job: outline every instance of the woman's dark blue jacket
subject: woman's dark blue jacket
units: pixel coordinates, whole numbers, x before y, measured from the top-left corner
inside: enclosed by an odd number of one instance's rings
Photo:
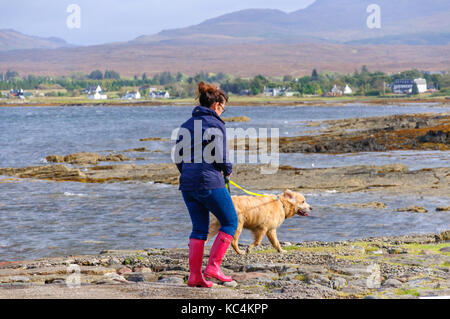
[[[193,111],[191,118],[181,125],[181,128],[186,129],[190,132],[190,149],[191,157],[190,161],[182,161],[176,164],[181,174],[180,179],[180,184],[179,189],[184,191],[207,190],[221,188],[225,188],[224,176],[231,176],[232,169],[232,165],[228,160],[228,155],[225,122],[219,117],[215,111],[209,108],[201,106],[196,106]],[[206,138],[202,140],[201,150],[203,155],[206,146],[217,138],[220,138],[215,142],[220,143],[221,147],[213,149],[219,152],[220,160],[211,162],[211,160],[205,161],[204,155],[194,163],[194,129],[195,121],[201,121],[201,136],[205,138],[205,131],[209,129],[215,129],[216,133],[221,133],[219,137],[217,135],[211,136],[211,139]],[[183,135],[178,135],[177,144],[183,140]],[[197,122],[197,127],[199,126],[200,122]],[[189,143],[185,141],[188,146],[189,148]],[[183,154],[182,150],[179,154]]]

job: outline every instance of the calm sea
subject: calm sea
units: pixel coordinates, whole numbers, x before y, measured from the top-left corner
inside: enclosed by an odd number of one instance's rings
[[[154,247],[177,247],[186,248],[191,225],[184,203],[176,187],[158,184],[139,182],[88,184],[19,179],[0,176],[0,261],[26,259],[60,255],[97,253],[104,249],[138,249]],[[105,154],[112,152],[118,153],[131,148],[145,147],[150,151],[125,153],[131,158],[143,156],[144,160],[130,162],[140,164],[170,162],[170,143],[162,141],[141,142],[142,138],[153,137],[170,138],[171,132],[190,116],[193,107],[168,106],[164,107],[42,107],[0,108],[0,167],[20,167],[46,164],[45,157],[51,154],[63,155],[84,151]],[[278,231],[280,240],[296,242],[312,240],[333,241],[360,238],[371,236],[437,232],[450,228],[450,213],[434,211],[437,206],[450,205],[449,197],[385,196],[381,199],[376,194],[356,193],[346,194],[327,191],[305,194],[309,203],[316,208],[310,218],[295,217],[286,221]],[[430,112],[449,112],[450,108],[432,105],[380,106],[349,105],[344,107],[228,107],[226,116],[248,116],[252,120],[247,123],[227,123],[231,127],[279,128],[281,136],[293,136],[303,134],[312,129],[307,125],[310,121]],[[413,169],[450,166],[450,152],[428,151],[410,151],[406,152],[368,153],[346,155],[304,154],[280,154],[280,164],[301,167],[327,167],[371,164],[378,165],[402,163]],[[334,204],[364,202],[381,201],[388,205],[388,209],[337,208]],[[411,214],[393,212],[396,208],[412,205],[424,206],[425,202],[430,214]],[[251,243],[251,233],[244,232],[240,242]],[[232,194],[239,194],[237,189]]]

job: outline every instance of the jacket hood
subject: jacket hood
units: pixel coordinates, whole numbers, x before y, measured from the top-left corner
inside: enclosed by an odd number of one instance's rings
[[[193,109],[192,116],[194,117],[198,117],[207,115],[216,117],[218,119],[223,123],[225,124],[225,123],[215,111],[209,108],[202,106],[197,106]]]

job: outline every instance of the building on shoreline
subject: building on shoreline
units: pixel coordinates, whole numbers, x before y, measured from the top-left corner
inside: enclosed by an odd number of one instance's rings
[[[263,95],[263,96],[267,96],[270,97],[270,96],[274,97],[281,96],[291,97],[300,92],[293,91],[291,88],[282,87],[284,88],[279,87],[277,88],[264,88]]]
[[[427,83],[426,79],[420,78],[416,78],[418,79],[399,79],[395,80],[393,85],[391,86],[392,88],[392,92],[395,94],[412,94],[413,92],[414,86],[417,86],[417,92],[420,93],[425,93],[427,90]]]
[[[156,90],[155,88],[151,88],[149,93],[148,97],[154,99],[169,99],[170,97],[170,95],[168,91],[160,90]]]
[[[88,95],[95,95],[97,93],[101,94],[102,93],[102,89],[100,85],[96,85],[98,86],[89,86],[85,89],[83,93],[84,93]]]
[[[104,100],[108,99],[108,96],[106,95],[101,94],[97,92],[92,95],[88,95],[88,99],[99,100]]]
[[[134,91],[132,92],[127,92],[124,96],[123,94],[122,99],[131,100],[136,99],[140,99],[141,97],[141,95],[138,89],[135,93]]]
[[[426,92],[428,88],[427,87],[427,83],[426,79],[423,78],[419,78],[414,80],[415,85],[417,85],[418,93],[422,93]]]
[[[24,93],[23,89],[11,89],[9,93],[7,95],[8,98],[12,98],[15,97],[20,98],[24,98]]]
[[[347,83],[345,86],[345,88],[339,87],[341,86],[334,85],[330,92],[326,93],[325,96],[333,96],[333,97],[345,95],[349,95],[353,94],[353,91]]]
[[[344,95],[349,95],[353,94],[353,90],[351,88],[347,83],[346,85],[343,92]]]

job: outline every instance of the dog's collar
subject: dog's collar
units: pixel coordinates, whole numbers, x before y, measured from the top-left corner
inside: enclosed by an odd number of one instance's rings
[[[277,200],[280,201],[281,204],[283,208],[283,210],[286,216],[286,210],[284,204],[281,200],[278,194],[277,196]]]

